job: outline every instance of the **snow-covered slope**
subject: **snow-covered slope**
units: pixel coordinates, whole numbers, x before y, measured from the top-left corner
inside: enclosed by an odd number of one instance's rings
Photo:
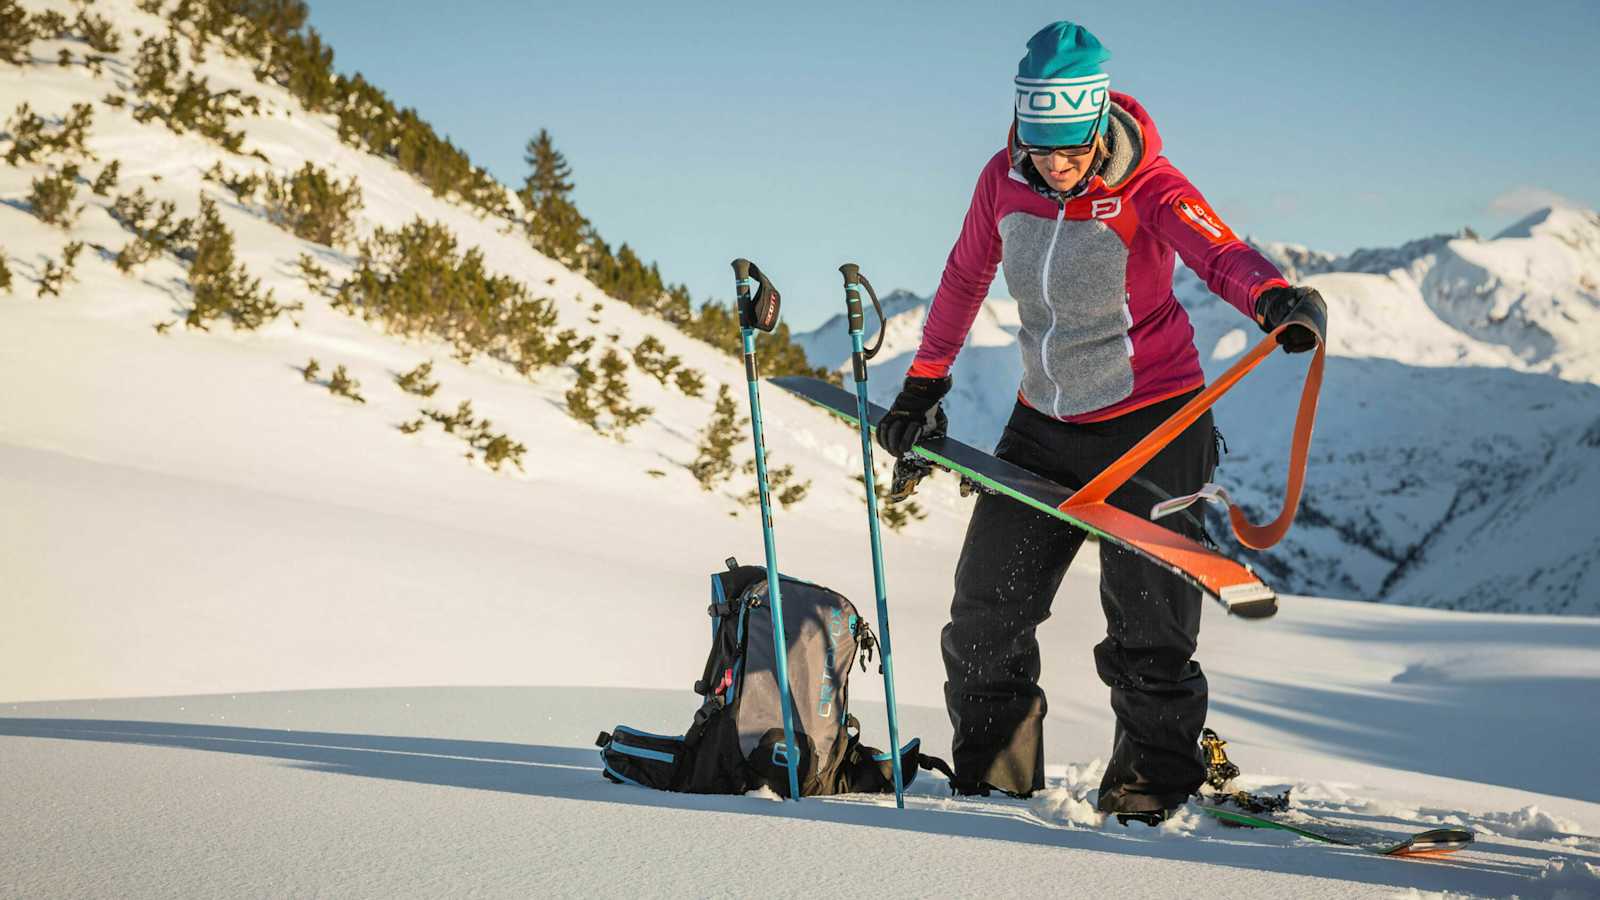
[[[1260,555],[1231,546],[1291,590],[1352,598],[1464,609],[1600,613],[1600,528],[1590,512],[1600,481],[1600,215],[1560,208],[1536,214],[1492,240],[1446,236],[1337,258],[1288,245],[1262,244],[1264,250],[1321,291],[1330,306],[1330,352],[1305,499],[1296,525],[1280,547]],[[1220,403],[1216,414],[1230,446],[1218,477],[1263,518],[1280,506],[1290,423],[1305,363],[1276,356]],[[1015,302],[994,297],[986,305],[953,374],[955,387],[947,406],[956,436],[992,446],[1009,414],[1019,378]],[[1181,266],[1175,288],[1191,316],[1207,374],[1219,374],[1260,335]],[[890,403],[919,342],[927,304],[900,297],[871,383],[874,400]],[[828,367],[847,366],[841,320],[802,337]],[[1212,531],[1221,537],[1228,529],[1215,517]]]
[[[1480,842],[1449,865],[1395,863],[1273,835],[1227,831],[1189,812],[1159,830],[1123,830],[1088,811],[1113,727],[1089,651],[1102,630],[1091,551],[1072,569],[1046,626],[1050,790],[1032,801],[950,801],[942,780],[924,773],[903,812],[875,797],[782,804],[768,798],[661,795],[603,781],[591,741],[617,721],[665,731],[687,723],[705,650],[705,576],[729,555],[759,560],[761,533],[738,484],[706,494],[685,471],[719,383],[743,389],[738,362],[614,301],[492,221],[441,200],[392,166],[340,144],[332,126],[215,52],[203,74],[262,98],[262,115],[243,123],[256,162],[98,103],[129,67],[128,37],[103,78],[53,62],[64,41],[37,42],[35,66],[0,66],[0,114],[25,100],[47,116],[95,102],[89,149],[122,163],[121,190],[140,187],[193,215],[202,192],[216,199],[250,273],[304,310],[257,333],[153,331],[191,303],[182,265],[169,258],[125,277],[92,245],[59,298],[34,296],[43,267],[72,239],[115,250],[127,239],[95,195],[71,232],[41,225],[22,199],[43,165],[0,168],[0,241],[18,283],[0,299],[0,697],[0,893],[33,896],[281,895],[404,896],[790,895],[837,888],[838,868],[817,875],[817,848],[869,862],[845,868],[850,890],[887,897],[1020,892],[1082,895],[1387,896],[1399,891],[1554,897],[1600,886],[1600,784],[1587,758],[1600,733],[1586,710],[1600,681],[1600,620],[1467,614],[1290,596],[1270,622],[1239,622],[1208,609],[1201,654],[1215,693],[1211,724],[1228,737],[1251,786],[1291,785],[1309,808],[1390,830],[1446,821],[1477,828]],[[200,177],[217,160],[238,171],[290,171],[310,159],[363,187],[362,232],[423,216],[444,223],[497,270],[554,299],[564,322],[627,349],[652,334],[706,375],[711,391],[695,400],[630,371],[633,396],[656,411],[622,443],[596,434],[563,411],[572,373],[553,369],[528,379],[481,357],[463,365],[439,342],[397,339],[328,307],[294,272],[302,252],[342,275],[350,257],[291,237]],[[873,588],[859,494],[857,434],[771,388],[764,393],[773,459],[813,482],[809,498],[774,515],[782,566],[869,604]],[[944,478],[918,492],[929,518],[884,538],[904,729],[947,754],[939,641],[967,507]],[[525,474],[464,462],[460,440],[433,428],[405,436],[394,425],[465,400],[528,448]],[[1014,365],[1015,310],[996,303],[974,336],[997,365]],[[302,380],[307,358],[347,366],[368,401],[360,406]],[[869,741],[883,741],[880,681],[858,671],[850,692]],[[428,402],[399,391],[392,378],[428,358],[443,388]],[[125,0],[94,5],[126,31],[162,29]],[[729,845],[749,861],[736,883],[708,861]]]

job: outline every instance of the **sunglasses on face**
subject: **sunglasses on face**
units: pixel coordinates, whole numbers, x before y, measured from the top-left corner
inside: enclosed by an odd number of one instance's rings
[[[1091,153],[1095,148],[1092,142],[1087,144],[1055,146],[1020,145],[1022,150],[1033,156],[1047,157],[1059,154],[1069,159],[1075,159]]]

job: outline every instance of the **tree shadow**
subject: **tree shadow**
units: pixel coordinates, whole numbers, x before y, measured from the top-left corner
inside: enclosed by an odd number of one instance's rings
[[[600,776],[596,749],[485,741],[299,731],[147,721],[0,717],[0,735],[174,748],[253,756],[311,771],[580,801],[806,820],[1120,854],[1286,874],[1296,874],[1420,890],[1506,895],[1525,889],[1542,866],[1467,860],[1399,861],[1347,848],[1297,846],[1276,842],[1288,836],[1278,833],[1237,831],[1207,822],[1196,835],[1179,836],[1157,831],[1063,827],[1040,819],[1023,803],[979,802],[897,810],[879,797],[812,798],[801,803],[775,802],[764,797],[677,794],[609,783]],[[913,786],[912,797],[942,797],[944,784],[927,779]],[[1234,849],[1256,833],[1271,838]]]

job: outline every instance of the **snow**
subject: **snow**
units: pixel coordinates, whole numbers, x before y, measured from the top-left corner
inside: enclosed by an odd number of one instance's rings
[[[894,897],[963,894],[1558,897],[1600,895],[1600,781],[1594,763],[1600,619],[1578,615],[1488,615],[1290,594],[1275,620],[1245,623],[1207,607],[1199,657],[1212,682],[1212,717],[1252,790],[1291,786],[1309,810],[1394,831],[1441,822],[1476,828],[1480,841],[1447,862],[1396,862],[1275,833],[1230,830],[1190,810],[1158,829],[1122,828],[1092,811],[1112,724],[1089,650],[1103,632],[1092,547],[1068,575],[1040,637],[1046,653],[1048,789],[1030,800],[951,799],[941,778],[923,772],[902,811],[880,796],[808,800],[670,795],[610,784],[599,776],[594,734],[620,722],[662,731],[687,724],[705,648],[706,575],[730,555],[760,561],[760,530],[740,483],[706,494],[685,471],[719,383],[744,391],[738,362],[614,301],[490,222],[442,201],[389,165],[339,145],[330,126],[215,52],[204,74],[262,97],[265,109],[245,130],[281,173],[312,159],[363,185],[363,232],[422,216],[443,221],[501,271],[552,297],[570,325],[602,301],[596,334],[618,333],[625,349],[651,333],[708,377],[708,396],[690,400],[634,373],[633,394],[657,412],[622,443],[574,423],[560,407],[570,373],[550,370],[529,380],[481,359],[463,365],[438,343],[397,339],[333,310],[298,283],[293,260],[307,251],[339,274],[350,258],[289,237],[199,178],[216,159],[244,171],[263,165],[97,104],[90,148],[123,164],[122,182],[195,211],[201,191],[217,199],[250,272],[305,310],[258,333],[152,331],[186,307],[182,268],[167,259],[126,278],[91,247],[60,299],[33,296],[39,266],[73,238],[117,249],[126,238],[95,196],[71,233],[39,224],[22,200],[42,165],[0,169],[0,240],[18,282],[0,309],[0,863],[6,895],[787,896],[827,889]],[[1329,385],[1378,385],[1383,415],[1331,411],[1318,438],[1402,417],[1446,445],[1483,439],[1468,404],[1477,388],[1561,407],[1495,410],[1509,432],[1537,430],[1557,446],[1589,388],[1520,369],[1492,345],[1461,342],[1482,361],[1397,363],[1403,344],[1354,345],[1330,367]],[[763,392],[773,459],[812,481],[811,497],[774,515],[782,568],[872,602],[855,431],[769,386]],[[948,755],[938,640],[969,504],[938,476],[918,491],[929,518],[884,538],[903,732]],[[463,461],[461,442],[435,429],[402,436],[394,424],[464,399],[528,448],[525,474]],[[968,404],[1015,389],[1015,305],[988,303],[956,377]],[[1595,468],[1576,439],[1482,518],[1524,524],[1567,508],[1539,491],[1587,490]],[[0,114],[25,99],[46,115],[107,94],[108,82],[52,65],[0,68]],[[1554,529],[1516,537],[1501,528],[1448,565],[1493,574],[1499,549],[1557,568],[1568,545]],[[903,296],[873,385],[890,393],[924,306]],[[310,356],[349,369],[369,402],[358,406],[300,378]],[[1401,534],[1425,534],[1446,498],[1408,487],[1390,525]],[[882,682],[858,671],[852,701],[870,742],[883,742]],[[429,402],[401,393],[392,378],[429,358],[443,387]],[[1328,544],[1357,588],[1383,578],[1382,560]],[[1399,306],[1405,295],[1374,275],[1348,276],[1368,292],[1339,303]],[[1446,402],[1396,391],[1419,371],[1450,377]],[[1338,470],[1357,493],[1395,470],[1347,459]],[[100,0],[95,11],[152,33],[156,22],[120,0]],[[1236,454],[1272,459],[1268,436],[1229,427]],[[1380,428],[1349,449],[1384,463],[1395,432]],[[1573,515],[1560,528],[1592,535],[1592,518]]]

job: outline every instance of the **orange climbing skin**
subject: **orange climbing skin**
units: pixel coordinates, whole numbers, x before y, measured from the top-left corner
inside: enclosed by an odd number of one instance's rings
[[[1089,522],[1091,516],[1104,517],[1105,500],[1272,352],[1277,346],[1277,336],[1291,325],[1286,323],[1275,329],[1203,391],[1059,506],[1060,511]],[[1277,518],[1262,526],[1250,522],[1236,505],[1229,505],[1229,518],[1236,536],[1245,547],[1263,550],[1276,544],[1287,532],[1294,519],[1303,490],[1310,443],[1325,362],[1325,345],[1319,333],[1316,348],[1306,377],[1293,430],[1288,479],[1283,508]],[[1199,558],[1186,548],[1169,546],[1140,528],[1139,540],[1135,541],[1134,522],[1167,534],[1172,533],[1130,515],[1128,521],[1107,530],[1129,539],[1150,553],[1206,582],[1208,577],[1228,577],[1226,572],[1214,571],[1216,555]]]

